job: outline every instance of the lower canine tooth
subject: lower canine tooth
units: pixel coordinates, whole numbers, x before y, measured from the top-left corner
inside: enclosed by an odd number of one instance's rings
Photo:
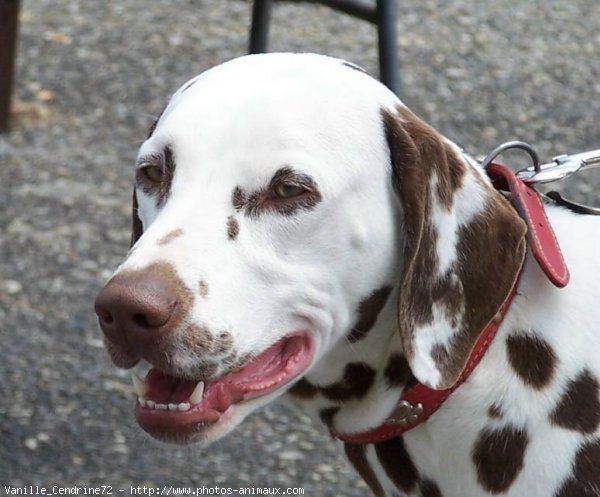
[[[201,402],[203,397],[204,389],[204,382],[200,381],[196,386],[189,399],[191,404],[197,404]]]
[[[155,406],[155,402],[151,400],[147,400],[146,403],[147,407],[152,408],[156,407]]]
[[[148,404],[146,400],[142,396],[138,397],[138,402],[142,407],[146,407]]]

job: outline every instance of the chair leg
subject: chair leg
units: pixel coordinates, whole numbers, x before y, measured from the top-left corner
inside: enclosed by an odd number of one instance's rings
[[[13,78],[15,61],[18,26],[19,0],[0,0],[0,133],[8,132],[10,109],[10,105],[13,83]]]
[[[273,0],[254,0],[252,11],[252,21],[249,46],[249,53],[251,54],[267,52],[268,47],[268,40],[270,20]]]
[[[380,71],[380,80],[397,95],[399,95],[400,89],[399,63],[398,58],[396,35],[396,13],[395,0],[377,0],[376,5],[376,13],[378,36],[378,44]]]

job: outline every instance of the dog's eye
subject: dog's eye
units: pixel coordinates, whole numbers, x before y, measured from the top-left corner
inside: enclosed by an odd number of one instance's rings
[[[277,184],[273,187],[273,191],[276,197],[281,198],[290,198],[295,197],[307,192],[306,188],[295,184],[282,182]]]
[[[147,180],[153,183],[160,183],[163,181],[164,173],[162,168],[158,166],[154,165],[148,165],[141,168],[141,172]]]

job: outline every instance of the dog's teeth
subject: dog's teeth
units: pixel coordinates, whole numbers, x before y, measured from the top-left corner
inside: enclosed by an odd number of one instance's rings
[[[131,376],[134,388],[138,396],[142,397],[148,392],[149,388],[145,381],[136,373],[132,371]]]
[[[148,403],[144,397],[140,396],[138,399],[139,404],[143,407],[145,407],[149,404]]]
[[[151,400],[147,400],[146,403],[146,405],[147,407],[152,409],[155,408],[156,403],[155,402]]]
[[[203,397],[204,389],[204,382],[200,381],[196,386],[193,392],[190,396],[189,400],[191,404],[197,404],[201,402]]]
[[[169,403],[168,405],[168,409],[171,411],[177,411],[178,409],[178,404]]]
[[[184,402],[186,403],[181,403],[177,406],[179,411],[186,411],[190,409],[190,403]]]
[[[167,404],[157,403],[156,403],[154,407],[155,409],[160,410],[167,410],[168,408]]]

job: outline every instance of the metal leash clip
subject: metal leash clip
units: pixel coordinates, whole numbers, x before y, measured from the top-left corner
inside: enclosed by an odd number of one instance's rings
[[[498,146],[479,163],[485,169],[495,158],[506,150],[517,149],[525,151],[530,157],[533,165],[516,173],[517,178],[532,186],[559,181],[583,170],[595,167],[600,167],[600,149],[576,154],[556,156],[550,163],[540,164],[538,154],[532,146],[525,142],[511,141]],[[541,196],[550,198],[556,203],[582,214],[600,215],[600,208],[593,207],[577,203],[563,197],[559,192],[551,191]]]
[[[516,173],[517,177],[526,183],[531,184],[543,184],[561,180],[568,177],[573,174],[586,169],[600,166],[600,149],[587,152],[569,155],[561,155],[553,158],[551,162],[542,165],[536,164],[535,165],[521,170]]]

